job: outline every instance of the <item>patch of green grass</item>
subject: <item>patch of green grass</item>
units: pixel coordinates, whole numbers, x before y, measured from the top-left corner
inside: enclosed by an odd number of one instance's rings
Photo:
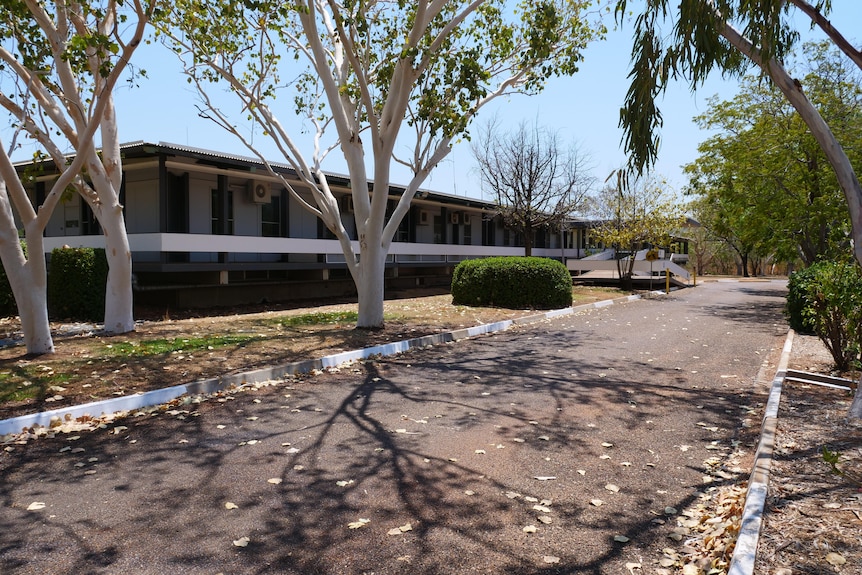
[[[165,339],[142,340],[136,343],[126,342],[108,345],[107,355],[120,356],[144,356],[161,355],[180,351],[189,352],[214,349],[223,347],[241,345],[262,338],[256,335],[218,335],[198,337],[181,337]]]
[[[314,325],[330,325],[346,323],[355,323],[358,319],[358,313],[354,311],[338,311],[336,312],[318,312],[289,316],[283,316],[265,320],[265,323],[271,325],[280,325],[283,327],[294,327]]]
[[[355,324],[358,320],[358,313],[355,311],[337,311],[335,312],[318,312],[289,316],[284,316],[263,320],[263,324],[272,326],[277,325],[283,328],[291,328],[314,325],[318,326],[348,324]],[[398,317],[393,314],[385,314],[384,321],[392,321]]]
[[[38,398],[47,392],[50,396],[55,393],[46,390],[52,386],[61,386],[69,382],[71,378],[67,373],[44,372],[40,373],[35,366],[28,366],[11,371],[0,372],[0,403],[21,401]]]

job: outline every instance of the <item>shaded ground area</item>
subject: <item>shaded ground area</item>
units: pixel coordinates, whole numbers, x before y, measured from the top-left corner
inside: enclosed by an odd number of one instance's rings
[[[527,315],[531,311],[481,307],[453,306],[449,294],[424,296],[389,300],[385,305],[386,322],[384,330],[355,330],[356,305],[348,303],[289,308],[257,306],[226,310],[214,310],[210,315],[178,314],[174,312],[166,317],[155,310],[144,310],[136,332],[107,337],[86,325],[55,325],[57,354],[28,358],[22,345],[0,346],[0,419],[186,383],[200,379],[321,357],[329,354]],[[581,286],[574,290],[576,305],[623,295],[619,290]],[[0,321],[4,339],[13,338],[19,328],[17,318],[8,318]]]
[[[719,524],[730,533],[737,525],[724,511],[739,503],[733,489],[747,477],[765,395],[786,330],[781,314],[784,285],[767,283],[757,287],[714,284],[660,298],[599,309],[499,334],[364,363],[255,390],[144,412],[100,429],[12,446],[0,456],[0,571],[7,573],[301,573],[305,574],[562,573],[678,573],[683,563],[726,565],[731,547],[699,545]]]
[[[848,392],[787,381],[783,389],[779,411],[779,422],[762,535],[759,548],[756,572],[771,575],[829,574],[858,575],[862,572],[862,424],[850,424],[846,417],[853,396]],[[790,367],[799,370],[829,374],[832,366],[831,357],[816,337],[796,334]],[[822,452],[824,447],[840,456],[839,467],[848,474],[844,477],[832,474]]]

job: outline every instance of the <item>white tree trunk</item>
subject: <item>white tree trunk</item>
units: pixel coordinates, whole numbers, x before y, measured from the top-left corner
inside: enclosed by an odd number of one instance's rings
[[[117,205],[106,211],[115,212],[100,220],[106,244],[106,255],[108,266],[108,273],[105,298],[104,330],[109,333],[126,333],[134,330],[135,326],[133,314],[133,296],[131,280],[132,266],[130,249],[121,206]]]
[[[383,327],[384,321],[384,279],[386,251],[382,248],[379,237],[374,241],[361,241],[360,255],[361,259],[357,271],[356,283],[358,295],[358,315],[357,328],[368,329],[378,329]]]
[[[0,257],[17,305],[27,352],[30,356],[53,353],[54,349],[47,309],[47,273],[43,251],[43,244],[41,229],[27,235],[30,262],[26,259],[21,246],[6,189],[5,182],[0,181]]]
[[[16,291],[13,286],[13,293],[15,297],[24,336],[25,344],[28,354],[37,355],[46,354],[55,352],[50,327],[47,304],[47,272],[41,230],[38,234],[26,234],[29,257],[16,281],[22,282]],[[12,285],[12,279],[7,267],[7,274],[10,278],[10,285]]]

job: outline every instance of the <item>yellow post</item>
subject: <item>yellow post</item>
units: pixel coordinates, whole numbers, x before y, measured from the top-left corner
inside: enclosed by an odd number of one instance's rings
[[[670,294],[670,279],[671,273],[669,269],[666,269],[666,294]]]
[[[697,279],[696,270],[693,270],[692,272],[693,282],[693,286],[696,287],[697,285]]]

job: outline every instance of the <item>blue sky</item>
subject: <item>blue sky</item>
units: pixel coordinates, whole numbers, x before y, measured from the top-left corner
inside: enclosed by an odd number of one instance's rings
[[[620,146],[621,132],[617,126],[620,107],[627,91],[632,27],[629,23],[623,30],[610,32],[606,40],[589,46],[579,72],[571,77],[553,79],[539,96],[516,96],[496,101],[481,112],[478,121],[482,122],[496,114],[508,125],[514,126],[523,120],[558,130],[563,141],[573,142],[590,157],[594,176],[601,181],[626,160]],[[116,97],[122,142],[142,140],[180,144],[243,155],[251,155],[238,140],[208,120],[197,117],[197,95],[181,75],[177,58],[160,45],[155,43],[140,47],[134,58],[137,65],[147,70],[149,78],[142,80],[138,88],[121,88]],[[653,173],[666,177],[673,187],[679,189],[686,183],[680,166],[697,159],[697,145],[710,135],[698,129],[691,118],[705,112],[707,98],[715,94],[726,99],[735,95],[736,82],[712,78],[693,96],[685,84],[671,85],[661,105],[665,120],[659,159]],[[481,187],[469,143],[456,144],[451,154],[433,171],[423,187],[440,192],[481,198]],[[849,38],[858,40],[862,35],[862,3],[857,0],[833,0],[832,22]],[[346,173],[345,163],[337,151],[325,168],[331,172]],[[257,135],[255,141],[272,161],[280,159],[263,136]],[[288,100],[277,114],[286,124],[292,115],[292,103]],[[393,169],[392,183],[406,183],[410,177],[404,170]],[[807,20],[801,20],[803,30],[807,30]],[[294,121],[291,125],[297,131],[300,126]]]

